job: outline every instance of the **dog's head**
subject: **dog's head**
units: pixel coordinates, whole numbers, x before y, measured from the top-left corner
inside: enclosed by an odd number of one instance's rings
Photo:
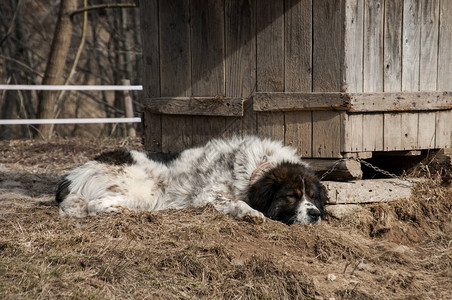
[[[250,206],[262,212],[266,217],[289,224],[311,224],[319,222],[324,214],[324,206],[327,200],[327,195],[326,190],[311,170],[304,165],[291,163],[282,163],[266,171],[263,172],[259,179],[252,183],[248,195],[248,199]]]

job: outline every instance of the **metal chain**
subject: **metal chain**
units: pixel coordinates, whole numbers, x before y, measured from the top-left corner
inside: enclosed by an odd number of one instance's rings
[[[328,175],[332,173],[341,162],[349,160],[354,160],[377,172],[382,174],[388,177],[397,179],[408,182],[414,184],[422,185],[430,187],[439,187],[442,185],[440,184],[434,184],[423,182],[410,178],[397,175],[388,171],[382,169],[364,160],[359,158],[350,157],[348,158],[343,158],[338,160],[334,163],[330,169],[323,173],[321,177],[320,176],[320,180],[322,180]]]

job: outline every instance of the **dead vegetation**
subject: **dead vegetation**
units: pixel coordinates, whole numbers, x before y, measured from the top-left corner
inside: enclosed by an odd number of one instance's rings
[[[141,147],[139,140],[105,140],[99,141],[57,140],[52,142],[24,141],[0,142],[1,157],[0,164],[0,298],[23,299],[71,298],[122,299],[224,299],[448,299],[452,293],[452,213],[452,187],[434,188],[421,186],[411,199],[396,202],[367,205],[360,211],[342,220],[329,219],[317,226],[288,226],[271,220],[259,225],[238,221],[215,210],[211,206],[159,212],[138,212],[126,211],[81,219],[60,219],[53,198],[53,190],[58,178],[68,170],[102,151],[122,146],[136,149]]]

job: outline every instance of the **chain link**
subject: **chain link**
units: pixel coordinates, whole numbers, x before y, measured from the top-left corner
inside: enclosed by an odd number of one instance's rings
[[[320,178],[320,180],[322,180],[327,176],[333,172],[341,162],[350,160],[354,160],[377,172],[382,174],[388,177],[397,179],[408,182],[414,184],[422,185],[430,187],[439,187],[442,185],[440,184],[434,184],[423,182],[410,178],[397,175],[388,171],[382,169],[360,158],[348,157],[350,158],[343,158],[338,160],[333,164],[331,168],[324,172]]]

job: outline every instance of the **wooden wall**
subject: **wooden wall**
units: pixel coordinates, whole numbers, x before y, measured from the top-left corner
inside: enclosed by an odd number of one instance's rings
[[[243,116],[174,114],[158,113],[148,108],[144,110],[145,146],[147,150],[169,152],[202,144],[213,137],[235,134],[256,134],[282,140],[287,144],[296,146],[303,157],[341,157],[343,152],[398,150],[451,146],[451,111],[431,112],[367,113],[355,114],[336,110],[253,111],[253,95],[262,92],[306,93],[329,92],[393,92],[397,91],[452,90],[452,44],[452,1],[428,0],[179,0],[175,1],[149,0],[140,2],[143,38],[144,80],[144,97],[154,104],[164,98],[216,97],[243,98]]]
[[[452,2],[436,0],[348,0],[346,6],[346,23],[344,76],[347,83],[346,91],[371,93],[376,92],[425,91],[452,91],[452,43]],[[364,114],[346,114],[344,120],[344,133],[342,147],[342,152],[370,151],[385,151],[452,147],[452,111],[442,111],[396,112]]]

